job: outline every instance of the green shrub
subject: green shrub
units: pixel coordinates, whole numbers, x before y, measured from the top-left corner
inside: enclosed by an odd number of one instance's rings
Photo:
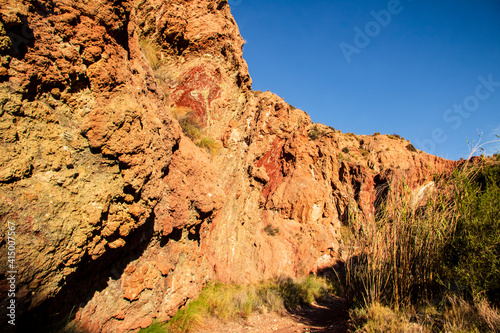
[[[220,146],[217,142],[217,141],[209,137],[205,136],[204,136],[194,143],[197,145],[197,146],[204,149],[213,156],[215,156],[218,152],[220,150]]]
[[[270,224],[268,224],[264,229],[265,232],[270,236],[274,236],[278,234],[279,234],[279,228],[272,228],[274,227]]]
[[[313,128],[314,129],[309,130],[308,135],[311,140],[316,140],[322,136],[323,134],[318,128],[316,124]]]
[[[458,202],[460,217],[458,221],[456,235],[449,247],[449,264],[452,270],[452,275],[456,280],[459,287],[471,295],[478,292],[484,292],[492,303],[500,305],[500,172],[497,166],[490,166],[472,176],[472,181],[466,180],[462,182],[462,188],[457,189],[461,198]]]
[[[362,156],[367,157],[370,153],[369,151],[363,148],[359,148],[359,150],[362,155]]]
[[[418,152],[418,151],[412,144],[408,144],[406,147],[409,151],[414,152]]]
[[[312,275],[310,275],[305,278],[306,279],[301,281],[302,288],[304,292],[305,297],[303,298],[302,303],[309,304],[313,303],[317,300],[323,299],[328,293],[332,291],[333,286],[328,284],[328,281],[324,278],[319,277]]]
[[[140,330],[139,333],[166,333],[167,331],[166,324],[157,322],[158,321],[153,321],[153,323],[148,327]]]
[[[344,147],[342,150],[343,153],[349,154],[350,151],[348,147]]]
[[[303,304],[308,304],[312,303],[316,300],[325,297],[329,291],[329,287],[326,279],[321,278],[314,276],[309,276],[294,282],[294,279],[282,277],[277,280],[277,287],[285,305],[289,309],[294,309]]]
[[[401,138],[401,136],[397,134],[391,134],[393,135],[389,135],[387,136],[391,139],[397,140],[396,139],[400,140]]]

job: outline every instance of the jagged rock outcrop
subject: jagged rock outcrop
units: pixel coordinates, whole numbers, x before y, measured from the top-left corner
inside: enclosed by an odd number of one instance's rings
[[[196,296],[207,281],[214,279],[230,282],[249,282],[281,275],[297,276],[330,267],[337,260],[341,226],[353,212],[369,220],[376,213],[376,203],[391,182],[403,181],[415,189],[454,166],[452,162],[409,149],[407,141],[382,135],[366,136],[343,134],[326,125],[312,124],[309,116],[271,93],[252,92],[250,76],[242,56],[243,42],[226,1],[134,0],[122,1],[0,0],[0,218],[2,225],[0,240],[2,259],[7,250],[7,222],[16,224],[17,313],[21,327],[46,324],[56,312],[64,316],[75,306],[75,323],[86,332],[120,332],[148,326],[154,318],[167,321],[187,300]],[[172,110],[189,110],[189,115],[206,136],[218,142],[219,152],[211,155],[184,134]],[[2,318],[4,318],[7,262],[1,259]]]

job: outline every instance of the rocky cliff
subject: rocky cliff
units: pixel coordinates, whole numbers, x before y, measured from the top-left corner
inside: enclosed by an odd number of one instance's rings
[[[371,220],[390,185],[403,181],[415,190],[451,167],[453,163],[412,149],[407,141],[393,136],[344,134],[328,126],[311,123],[309,116],[271,93],[254,92],[242,52],[243,42],[226,0],[136,0],[0,0],[0,221],[2,326],[8,299],[8,225],[15,225],[17,328],[26,329],[56,322],[70,313],[76,314],[73,322],[85,332],[123,332],[149,326],[153,319],[166,321],[189,299],[195,297],[207,281],[216,279],[227,282],[250,282],[281,275],[298,276],[333,266],[339,258],[340,229],[352,213]],[[188,126],[194,127],[197,135],[190,134]]]

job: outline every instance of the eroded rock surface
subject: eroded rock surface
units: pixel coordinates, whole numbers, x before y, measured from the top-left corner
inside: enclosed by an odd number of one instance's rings
[[[407,140],[382,135],[366,136],[343,134],[326,125],[312,124],[309,116],[271,93],[252,92],[250,76],[242,56],[243,41],[226,1],[134,0],[122,1],[0,0],[0,233],[2,318],[6,318],[7,222],[16,224],[17,314],[22,327],[42,327],[65,316],[74,307],[74,323],[87,332],[123,332],[149,326],[153,319],[167,320],[212,278],[228,282],[249,282],[281,275],[298,276],[330,267],[337,260],[341,226],[352,212],[371,220],[376,212],[376,201],[390,183],[403,181],[415,189],[454,166],[452,162],[409,149]],[[204,136],[217,143],[219,150],[211,155],[183,133],[173,110],[186,110]]]

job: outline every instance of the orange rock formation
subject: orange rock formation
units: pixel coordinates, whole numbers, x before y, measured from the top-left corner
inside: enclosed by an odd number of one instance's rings
[[[246,64],[242,56],[243,42],[227,2],[219,0],[100,0],[0,0],[0,159],[1,281],[2,319],[6,308],[7,222],[16,224],[17,314],[20,328],[46,324],[54,313],[66,314],[75,306],[77,324],[88,332],[123,332],[149,326],[153,319],[166,321],[189,299],[195,297],[208,280],[244,283],[281,275],[300,276],[331,266],[338,258],[340,228],[352,211],[372,219],[379,190],[400,178],[415,189],[453,166],[453,162],[407,149],[408,141],[383,135],[365,136],[343,134],[326,125],[312,124],[309,116],[271,93],[253,92]],[[211,155],[185,135],[171,111],[177,109],[190,110],[189,115],[205,136],[219,143],[220,151]]]

